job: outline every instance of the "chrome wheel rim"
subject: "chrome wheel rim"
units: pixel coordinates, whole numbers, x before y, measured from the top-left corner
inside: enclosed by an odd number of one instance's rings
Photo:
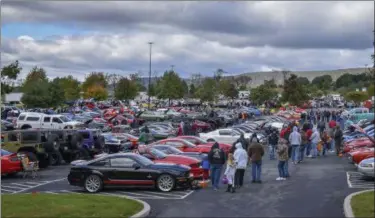
[[[54,141],[53,143],[53,147],[55,150],[59,149],[59,147],[57,141]]]
[[[174,186],[174,181],[172,177],[168,175],[161,175],[163,176],[159,177],[158,182],[159,189],[162,191],[167,192],[172,190]]]
[[[86,179],[85,184],[85,186],[88,191],[94,193],[92,192],[97,192],[100,188],[101,182],[99,177],[97,176],[90,176]]]

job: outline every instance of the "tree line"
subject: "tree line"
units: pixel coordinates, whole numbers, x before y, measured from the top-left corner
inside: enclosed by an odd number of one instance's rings
[[[300,105],[314,97],[320,97],[331,92],[340,92],[349,100],[357,102],[363,101],[374,95],[374,71],[371,67],[368,72],[356,75],[346,73],[340,76],[334,83],[330,75],[324,75],[314,78],[311,82],[305,77],[299,77],[289,71],[283,71],[284,79],[283,85],[276,85],[274,80],[265,80],[263,84],[255,88],[249,89],[248,84],[253,80],[249,75],[230,76],[223,76],[228,73],[221,69],[216,70],[211,77],[204,77],[200,74],[192,74],[189,85],[185,80],[180,77],[178,73],[172,70],[167,71],[159,78],[155,77],[150,85],[149,89],[143,86],[139,73],[130,74],[127,78],[116,74],[110,74],[102,72],[93,72],[86,76],[83,82],[79,81],[71,75],[63,77],[57,77],[53,79],[48,79],[46,71],[42,68],[37,66],[31,69],[22,83],[18,87],[15,83],[22,69],[18,61],[12,63],[3,67],[1,71],[1,92],[2,96],[15,90],[20,91],[24,93],[21,101],[28,107],[55,107],[63,104],[64,102],[71,101],[81,98],[93,98],[97,100],[103,100],[107,99],[109,95],[108,90],[113,90],[113,98],[121,100],[127,100],[134,99],[140,91],[147,91],[150,96],[154,96],[160,99],[180,99],[184,97],[193,98],[197,98],[204,102],[212,102],[218,100],[220,95],[230,99],[234,99],[238,97],[239,91],[250,90],[250,99],[257,104],[262,104],[266,101],[288,102],[294,105]],[[352,91],[353,89],[367,87],[367,93]]]

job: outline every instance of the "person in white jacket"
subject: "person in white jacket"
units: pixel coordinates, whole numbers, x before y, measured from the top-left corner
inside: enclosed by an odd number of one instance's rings
[[[226,177],[228,181],[228,186],[226,192],[229,192],[234,193],[235,191],[235,178],[236,166],[233,155],[232,153],[229,153],[227,162],[226,169],[224,174]]]
[[[241,143],[238,143],[235,145],[236,149],[233,156],[234,156],[234,160],[236,165],[235,182],[235,187],[239,188],[243,186],[243,181],[245,170],[247,166],[248,160],[248,155],[246,151],[243,148]]]
[[[301,135],[298,131],[298,129],[295,125],[293,128],[293,132],[289,135],[289,141],[292,147],[291,158],[293,163],[296,164],[297,164],[298,158],[299,160],[298,154],[299,156],[299,151],[301,143],[302,140]]]
[[[318,153],[317,148],[317,146],[320,140],[321,140],[320,135],[316,127],[314,127],[313,130],[313,132],[310,138],[311,142],[311,155],[310,155],[307,157],[316,158]]]

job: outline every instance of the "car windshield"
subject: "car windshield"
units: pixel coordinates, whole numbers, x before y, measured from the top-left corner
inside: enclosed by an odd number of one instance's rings
[[[117,139],[117,138],[111,135],[106,135],[104,136],[106,140],[108,140],[113,141]]]
[[[157,159],[164,159],[166,156],[167,155],[163,152],[159,150],[152,148],[150,148],[149,151],[153,156],[157,157]]]
[[[11,152],[1,149],[1,156],[3,156],[13,154]]]
[[[153,164],[153,162],[149,159],[141,155],[139,155],[138,154],[137,159],[142,165],[147,166]]]
[[[192,138],[188,137],[190,138],[183,138],[186,140],[192,143],[199,142],[197,143],[203,144],[207,143],[207,142],[200,138],[196,137],[190,137]]]
[[[168,149],[168,153],[173,154],[182,154],[183,152],[176,148],[171,146],[169,146]]]
[[[63,122],[67,122],[72,121],[70,119],[65,116],[61,116],[59,117]]]

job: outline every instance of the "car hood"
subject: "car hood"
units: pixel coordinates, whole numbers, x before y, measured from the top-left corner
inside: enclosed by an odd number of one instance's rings
[[[185,165],[172,163],[164,163],[154,161],[156,162],[149,167],[152,169],[171,169],[179,171],[189,171],[191,168]]]
[[[347,144],[350,146],[355,146],[362,145],[371,144],[373,143],[369,140],[353,140],[355,141],[351,141],[351,142]]]
[[[66,122],[67,125],[85,125],[81,122],[77,121],[73,120],[73,121]]]
[[[199,162],[197,159],[190,157],[178,155],[167,155],[165,158],[157,160],[155,160],[155,163],[170,163],[181,164],[188,165],[195,164]]]

